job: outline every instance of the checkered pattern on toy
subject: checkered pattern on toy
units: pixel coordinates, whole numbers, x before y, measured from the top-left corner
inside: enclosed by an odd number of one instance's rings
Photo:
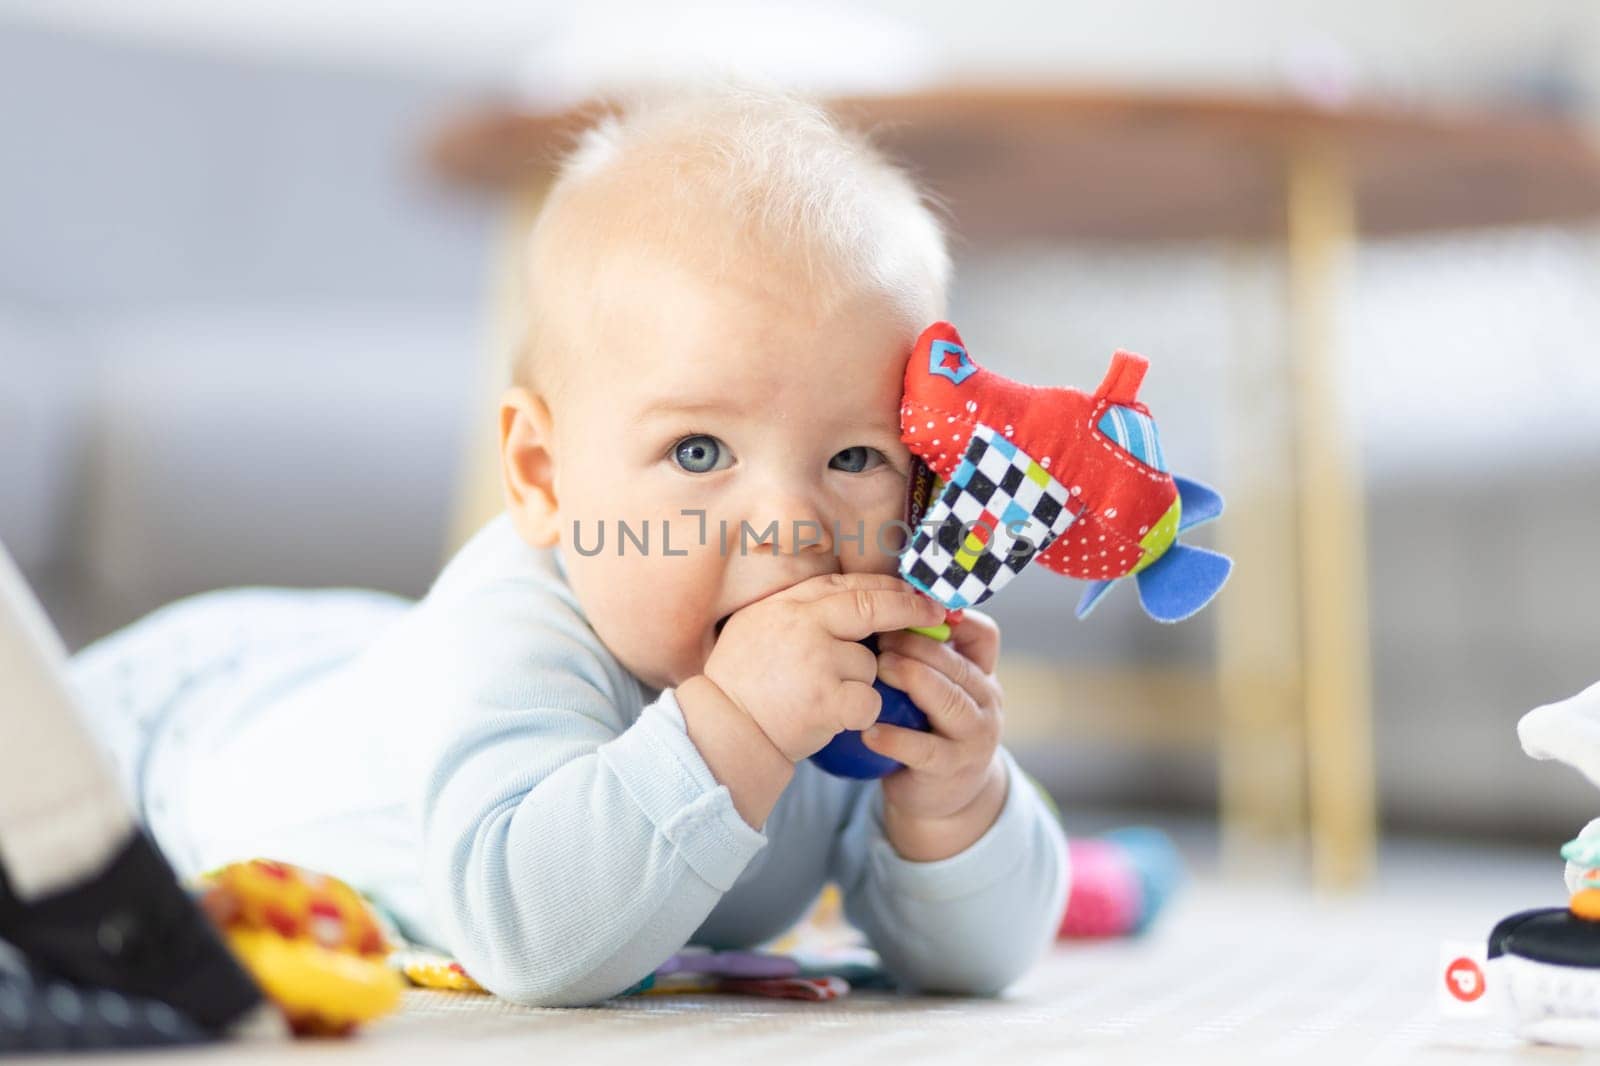
[[[951,610],[979,604],[1001,588],[1069,526],[1076,517],[1068,507],[1068,490],[1034,459],[988,425],[978,424],[972,432],[966,454],[901,555],[901,573],[908,581]]]

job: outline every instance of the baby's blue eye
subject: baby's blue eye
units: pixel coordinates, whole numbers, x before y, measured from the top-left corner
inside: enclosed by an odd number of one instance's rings
[[[864,446],[854,446],[838,452],[829,463],[831,468],[853,473],[860,472],[874,467],[884,461],[884,457],[875,449]]]
[[[731,457],[726,447],[717,438],[703,434],[684,438],[674,448],[674,459],[681,468],[690,473],[706,473],[728,466],[723,460]]]

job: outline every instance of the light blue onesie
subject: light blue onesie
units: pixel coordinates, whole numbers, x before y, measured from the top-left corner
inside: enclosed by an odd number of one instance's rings
[[[911,989],[996,993],[1028,969],[1051,942],[1067,889],[1066,843],[1052,815],[1008,754],[1008,798],[996,823],[965,852],[924,864],[900,859],[883,835],[879,786],[831,777],[803,761],[760,832],[746,824],[691,742],[672,691],[647,689],[606,650],[583,618],[557,551],[530,549],[501,516],[462,549],[419,603],[355,591],[232,590],[178,602],[88,649],[75,660],[77,678],[149,827],[182,875],[259,854],[343,876],[386,906],[414,939],[451,951],[486,988],[517,1002],[546,1005],[588,1005],[629,988],[686,944],[752,946],[786,931],[830,879],[842,886],[847,917],[865,933],[888,969]]]

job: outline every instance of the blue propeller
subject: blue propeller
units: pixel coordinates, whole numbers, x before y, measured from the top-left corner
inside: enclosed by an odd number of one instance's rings
[[[1160,622],[1173,623],[1191,617],[1209,603],[1224,584],[1232,569],[1232,561],[1220,553],[1175,542],[1157,561],[1135,575],[1141,605],[1149,616]],[[1174,476],[1181,503],[1178,534],[1219,517],[1224,505],[1221,495],[1202,483]],[[1079,602],[1075,614],[1080,619],[1087,616],[1117,580],[1091,582]]]

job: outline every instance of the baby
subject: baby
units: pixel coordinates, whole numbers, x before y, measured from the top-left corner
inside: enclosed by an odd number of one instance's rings
[[[1000,635],[991,619],[969,610],[946,644],[905,630],[942,622],[945,612],[894,574],[910,464],[897,424],[902,374],[913,339],[942,313],[948,266],[941,230],[907,177],[812,106],[759,92],[729,92],[658,102],[591,130],[564,165],[530,239],[530,327],[498,419],[505,512],[480,530],[417,605],[348,593],[227,592],[184,602],[85,653],[78,664],[89,686],[184,643],[198,667],[186,691],[139,697],[108,728],[148,824],[182,873],[260,854],[343,876],[387,907],[412,938],[450,950],[487,989],[524,1004],[586,1005],[630,988],[685,944],[755,946],[792,926],[830,880],[840,885],[846,914],[909,989],[994,994],[1026,971],[1053,938],[1067,891],[1067,845],[1046,803],[999,743],[1003,699],[994,677]],[[906,767],[872,783],[828,776],[807,759],[840,731],[873,724],[878,678],[907,692],[933,729],[868,728],[864,743]],[[219,636],[243,597],[255,597],[248,635]]]

